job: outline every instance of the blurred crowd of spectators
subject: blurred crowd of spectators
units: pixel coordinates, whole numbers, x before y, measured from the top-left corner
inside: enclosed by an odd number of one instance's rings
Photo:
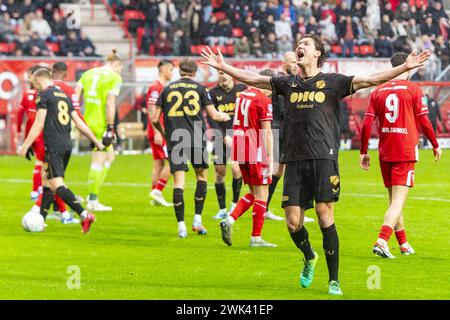
[[[109,0],[122,20],[126,10],[140,10],[145,18],[143,21],[130,21],[129,28],[132,33],[140,27],[145,27],[141,51],[147,55],[149,46],[155,46],[155,55],[190,55],[192,45],[207,44],[213,46],[233,45],[235,56],[245,58],[251,57],[264,58],[280,57],[283,53],[293,49],[297,40],[302,34],[313,33],[321,36],[328,48],[331,56],[355,57],[354,46],[368,45],[372,48],[374,57],[390,57],[394,51],[407,51],[428,49],[432,51],[441,69],[449,64],[450,57],[449,40],[449,19],[440,0],[339,0],[335,1],[295,0],[250,0],[246,1],[232,0]],[[241,31],[235,33],[235,28]]]
[[[15,0],[0,0],[0,43],[12,45],[10,55],[19,56],[51,56],[55,55],[68,56],[95,56],[95,47],[91,40],[81,31],[79,27],[74,21],[72,12],[63,13],[60,8],[60,3],[70,2],[66,0],[23,0],[19,1]]]

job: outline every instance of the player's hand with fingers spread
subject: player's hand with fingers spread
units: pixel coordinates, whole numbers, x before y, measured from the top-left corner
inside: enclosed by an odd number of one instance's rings
[[[212,51],[210,47],[207,47],[202,50],[201,55],[204,59],[204,60],[200,63],[208,65],[214,68],[219,69],[225,64],[223,56],[221,53],[220,48],[218,49],[218,53],[217,55]]]
[[[418,55],[416,50],[413,50],[409,55],[406,60],[405,64],[408,69],[408,70],[415,69],[415,68],[423,66],[428,59],[429,59],[431,55],[430,51],[427,50],[423,51],[419,54]]]
[[[442,155],[442,150],[439,146],[438,148],[434,148],[433,151],[435,157],[435,161],[439,161]]]
[[[360,157],[360,164],[361,168],[365,170],[369,170],[370,166],[370,158],[369,154],[361,154]]]

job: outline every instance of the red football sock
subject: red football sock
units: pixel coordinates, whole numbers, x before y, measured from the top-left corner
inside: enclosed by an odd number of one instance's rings
[[[65,202],[57,195],[55,195],[55,200],[56,204],[58,207],[60,213],[66,212],[67,210]]]
[[[244,196],[239,200],[230,216],[235,220],[236,220],[252,206],[255,200],[253,195],[249,193]]]
[[[407,242],[406,233],[404,229],[401,230],[397,231],[396,230],[395,235],[396,237],[399,245],[401,245]]]
[[[38,198],[36,202],[35,203],[36,206],[41,207],[42,200],[43,196],[43,193],[41,193]]]
[[[264,215],[267,209],[267,202],[258,200],[255,200],[254,203],[252,217],[253,215],[253,223],[252,236],[254,237],[261,236],[261,232],[264,224]]]
[[[33,172],[33,191],[37,192],[41,186],[42,184],[42,177],[41,173],[42,167],[41,165],[35,165]]]
[[[162,178],[160,178],[157,182],[154,188],[155,189],[156,189],[162,192],[166,186],[167,182],[167,180]]]
[[[386,240],[384,241],[388,242],[393,232],[393,229],[390,227],[386,225],[383,225],[380,232],[378,237],[381,239]]]

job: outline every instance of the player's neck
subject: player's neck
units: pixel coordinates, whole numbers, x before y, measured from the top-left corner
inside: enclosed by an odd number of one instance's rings
[[[42,90],[46,90],[47,89],[51,86],[53,85],[53,81],[49,80],[47,81],[46,81],[41,84]]]
[[[158,81],[164,86],[167,82],[162,76],[159,76]]]
[[[225,84],[221,86],[222,89],[228,92],[228,91],[232,90],[234,86],[234,82],[230,82],[232,83]]]
[[[304,79],[311,78],[315,76],[321,72],[321,69],[316,66],[308,65],[304,66],[300,66],[301,72],[301,77]]]

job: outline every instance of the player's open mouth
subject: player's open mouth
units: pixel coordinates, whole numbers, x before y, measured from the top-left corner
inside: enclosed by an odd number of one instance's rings
[[[304,55],[305,55],[303,51],[298,51],[297,53],[297,57],[300,59],[304,57]]]

